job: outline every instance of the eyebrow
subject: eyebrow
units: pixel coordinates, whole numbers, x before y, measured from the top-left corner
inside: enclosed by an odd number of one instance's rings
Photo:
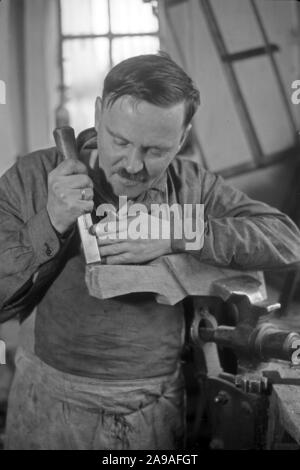
[[[162,145],[150,145],[146,146],[143,146],[143,148],[148,149],[148,148],[160,150],[165,151],[171,150],[172,146]],[[107,131],[112,137],[120,139],[126,142],[130,143],[130,141],[126,138],[112,131],[107,125],[105,126]]]
[[[107,125],[106,128],[106,129],[111,136],[121,139],[127,142],[129,142],[129,140],[122,136],[118,134],[117,134],[111,130]]]

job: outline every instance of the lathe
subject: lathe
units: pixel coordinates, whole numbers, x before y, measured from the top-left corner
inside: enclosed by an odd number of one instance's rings
[[[196,410],[189,437],[191,446],[202,446],[206,438],[209,449],[264,449],[299,448],[299,428],[296,397],[300,394],[299,344],[300,335],[281,320],[278,327],[280,303],[269,304],[262,296],[261,286],[250,276],[243,275],[217,281],[212,285],[213,296],[209,301],[203,297],[194,299],[193,314],[190,318],[188,344],[190,349],[186,353],[193,364],[194,385],[197,397],[192,405]],[[295,397],[295,402],[290,406],[291,396]]]

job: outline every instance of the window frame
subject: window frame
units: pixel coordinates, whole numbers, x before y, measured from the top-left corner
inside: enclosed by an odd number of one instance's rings
[[[109,43],[109,68],[113,68],[112,47],[114,39],[119,38],[138,37],[145,36],[149,37],[150,36],[157,38],[161,44],[159,17],[158,20],[158,27],[157,31],[153,32],[120,33],[113,33],[111,29],[111,0],[107,0],[108,10],[108,32],[100,34],[64,34],[62,30],[62,13],[61,0],[57,0],[58,8],[59,39],[59,67],[60,83],[59,88],[60,98],[59,100],[60,106],[64,106],[67,100],[67,87],[65,84],[65,80],[63,58],[63,45],[65,40],[87,39],[85,40],[103,38],[108,39]],[[158,0],[141,0],[145,3],[152,3],[157,12],[157,6]]]

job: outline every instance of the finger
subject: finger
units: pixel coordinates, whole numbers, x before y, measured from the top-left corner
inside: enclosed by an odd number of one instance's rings
[[[116,225],[111,221],[105,219],[102,220],[102,221],[95,224],[91,226],[89,230],[90,234],[97,236],[99,238],[103,238],[101,237],[107,238],[108,234],[112,234],[114,239],[114,235],[116,232]],[[110,224],[113,224],[113,228],[110,227]]]
[[[63,175],[65,176],[75,174],[87,174],[88,172],[87,167],[82,162],[78,160],[68,159],[69,160],[65,160],[57,166],[55,170],[57,174]]]
[[[102,245],[99,249],[101,257],[103,256],[107,258],[107,257],[115,255],[117,255],[125,253],[128,249],[127,244],[125,243],[117,243],[119,244],[114,244],[103,246]]]
[[[127,221],[123,220],[117,220],[115,216],[111,218],[110,217],[106,217],[96,224],[93,225],[90,230],[90,233],[100,238],[107,235],[112,234],[114,239],[114,233],[122,234],[123,238],[121,239],[127,239],[126,233],[128,229],[128,225]]]
[[[119,232],[118,231],[102,232],[99,236],[99,230],[96,235],[98,242],[99,246],[104,245],[116,243],[120,243],[125,242],[129,240],[127,231]]]
[[[95,224],[93,225],[89,228],[89,232],[91,235],[95,235],[95,236],[97,235],[96,228],[96,226],[99,224]]]
[[[64,178],[65,182],[68,186],[69,187],[74,189],[93,188],[93,182],[91,178],[87,175],[83,174],[79,174],[77,175],[69,175],[68,177]]]
[[[98,236],[97,238],[97,242],[99,247],[108,245],[112,245],[112,244],[124,242],[124,240],[120,240],[117,235],[118,234],[109,234],[111,235],[104,236],[99,238]]]
[[[110,237],[113,239],[118,238],[123,239],[121,240],[127,239],[127,226],[125,230],[118,230],[118,224],[116,220],[112,220],[105,218],[105,219],[98,223],[93,225],[90,229],[90,233],[97,236],[99,238],[105,238]]]
[[[92,188],[82,188],[84,189],[76,190],[76,193],[79,200],[88,201],[89,201],[93,200],[94,194],[94,192]]]
[[[106,264],[109,265],[129,264],[133,264],[134,262],[130,253],[123,253],[123,254],[111,256],[108,256],[106,259]]]
[[[86,213],[89,213],[93,211],[94,206],[94,202],[92,201],[78,201],[77,207],[81,214],[82,215]]]
[[[93,199],[94,193],[92,188],[85,188],[84,191],[84,199],[82,196],[82,191],[84,190],[73,189],[69,189],[65,188],[65,189],[56,194],[56,197],[61,200],[62,203],[68,203],[68,201],[76,202],[76,203],[80,201],[92,201]]]

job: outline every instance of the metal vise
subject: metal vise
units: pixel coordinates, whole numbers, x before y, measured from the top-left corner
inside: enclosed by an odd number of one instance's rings
[[[264,300],[260,292],[257,280],[245,275],[216,282],[213,287],[213,293],[224,300],[233,311],[236,321],[236,326],[217,325],[210,314],[205,310],[197,310],[191,326],[191,337],[193,341],[200,344],[213,342],[220,346],[231,348],[241,357],[263,361],[271,359],[278,359],[290,361],[297,341],[300,345],[300,336],[297,332],[289,331],[277,327],[270,322],[270,314],[280,308],[280,303],[269,304]]]
[[[231,323],[221,325],[220,318],[209,311],[206,298],[199,298],[195,304],[194,313],[189,330],[191,343],[193,347],[194,377],[196,381],[197,399],[190,439],[191,445],[197,448],[199,436],[205,435],[210,449],[266,449],[266,437],[269,431],[268,416],[269,399],[274,383],[287,383],[300,384],[300,377],[282,378],[277,367],[284,367],[284,361],[292,362],[292,354],[300,343],[300,335],[296,332],[272,323],[276,317],[276,310],[280,308],[280,303],[269,305],[266,301],[266,293],[263,284],[249,275],[242,275],[214,282],[212,295],[223,300],[221,307],[226,306],[230,311]],[[225,368],[222,360],[225,350],[233,351],[236,363],[233,371]],[[291,370],[290,364],[285,364],[289,374]]]

